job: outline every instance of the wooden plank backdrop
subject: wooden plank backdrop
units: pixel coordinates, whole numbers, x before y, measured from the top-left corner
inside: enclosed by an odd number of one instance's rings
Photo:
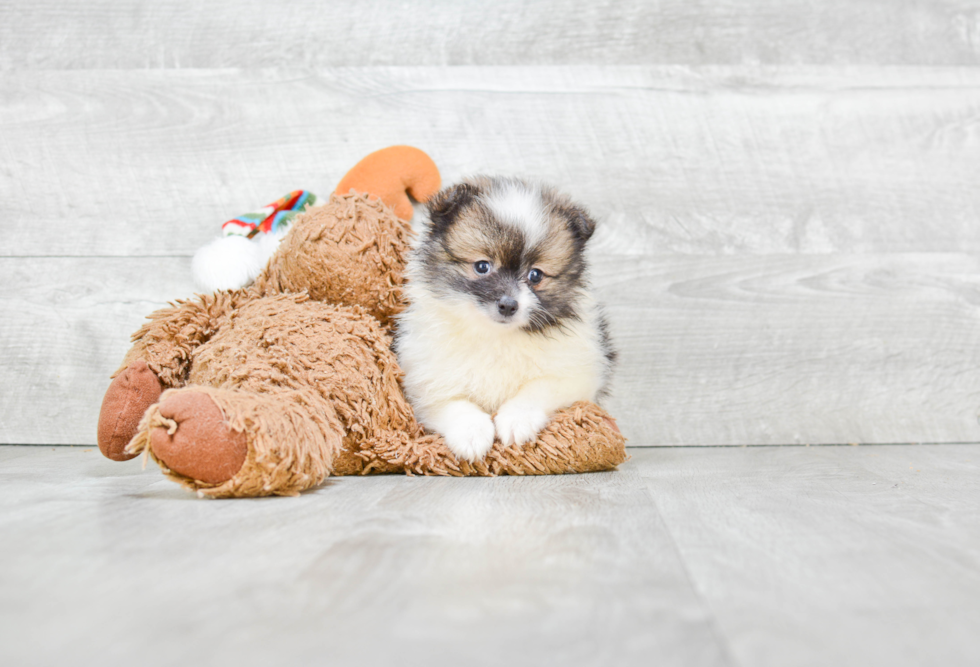
[[[265,10],[259,3],[199,5],[6,3],[0,16],[0,278],[0,444],[93,444],[100,397],[142,317],[167,301],[193,293],[188,259],[228,218],[302,186],[324,194],[357,159],[380,146],[409,142],[432,153],[448,182],[475,172],[516,173],[552,182],[589,206],[602,223],[594,242],[594,282],[610,311],[623,359],[609,406],[634,446],[978,441],[980,306],[980,193],[980,72],[975,65],[980,11],[971,2],[829,3],[814,9],[758,1],[738,10],[733,3],[610,3],[600,12],[561,13],[540,45],[543,3],[493,14],[441,5],[428,23],[404,17],[422,5],[331,5],[319,14],[307,3],[286,4],[277,15],[299,27],[295,39],[278,50],[258,33]],[[698,25],[708,46],[700,58],[678,44]],[[353,26],[376,21],[375,51]],[[464,67],[381,66],[397,59],[404,64],[478,64]],[[867,39],[848,42],[846,35],[865,26]],[[342,58],[336,43],[354,33]],[[651,25],[668,37],[651,40]]]
[[[544,67],[540,68],[350,68],[298,74],[279,71],[74,71],[9,73],[0,82],[3,172],[0,176],[0,198],[8,207],[1,255],[190,255],[213,235],[221,221],[300,187],[326,193],[361,156],[384,145],[409,142],[430,152],[449,181],[474,172],[516,173],[553,182],[587,204],[604,222],[594,246],[603,253],[804,253],[923,251],[980,251],[978,116],[980,112],[980,69],[802,68]]]
[[[256,0],[170,0],[161,3],[142,0],[5,0],[0,11],[0,68],[97,69],[307,67],[384,65],[675,64],[787,64],[976,65],[980,60],[980,7],[975,0],[608,0],[499,0],[491,3],[478,0],[282,0],[273,3]]]
[[[598,257],[595,269],[599,295],[607,305],[622,358],[609,407],[634,445],[792,444],[965,441],[976,440],[980,386],[973,371],[980,363],[977,347],[977,309],[980,302],[980,258],[965,253],[882,255],[782,255],[706,258],[696,256]],[[172,299],[193,293],[188,257],[93,257],[89,258],[0,258],[4,364],[4,399],[0,404],[2,435],[8,443],[92,444],[102,394],[144,315]]]

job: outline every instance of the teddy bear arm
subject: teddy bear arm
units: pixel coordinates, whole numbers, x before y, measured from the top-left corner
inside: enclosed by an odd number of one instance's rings
[[[474,462],[457,459],[446,445],[442,437],[436,434],[423,434],[415,438],[405,433],[391,433],[390,437],[377,439],[369,450],[362,451],[360,455],[366,463],[357,471],[361,474],[395,472],[423,475],[454,476],[539,475],[610,471],[626,460],[625,441],[614,419],[596,404],[582,401],[557,411],[535,440],[522,446],[504,446],[498,439],[484,458]]]
[[[167,389],[185,385],[194,349],[208,341],[219,328],[226,317],[248,298],[244,290],[217,292],[211,295],[200,295],[193,300],[179,301],[169,307],[161,309],[148,316],[149,321],[142,325],[132,336],[132,345],[119,368],[111,375],[113,379],[138,360],[144,361]]]

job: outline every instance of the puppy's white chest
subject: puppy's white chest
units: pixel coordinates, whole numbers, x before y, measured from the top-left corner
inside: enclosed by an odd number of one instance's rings
[[[455,354],[447,355],[445,372],[450,374],[461,398],[467,398],[489,413],[493,413],[505,402],[517,394],[525,384],[543,375],[541,351],[531,349],[532,345],[522,345],[520,340],[505,341],[480,341],[468,346],[464,340]]]

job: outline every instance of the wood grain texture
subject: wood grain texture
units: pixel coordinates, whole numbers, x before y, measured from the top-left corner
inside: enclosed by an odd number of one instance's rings
[[[478,172],[518,174],[554,183],[588,205],[603,223],[594,243],[601,252],[643,255],[674,252],[703,254],[961,251],[980,252],[980,188],[980,70],[577,68],[359,68],[298,75],[281,72],[186,71],[38,72],[9,74],[0,81],[0,198],[7,206],[0,224],[1,255],[190,255],[217,233],[221,222],[300,187],[326,193],[359,158],[380,147],[398,143],[414,144],[432,153],[447,182]]]
[[[594,283],[608,310],[621,357],[609,406],[632,446],[979,441],[980,368],[980,260],[971,255],[926,253],[880,256],[596,257]],[[193,292],[187,258],[9,258],[0,260],[0,359],[0,385],[6,387],[0,407],[0,442],[14,444],[94,444],[101,397],[142,318],[171,299],[187,297]]]
[[[714,614],[736,664],[764,667],[788,665],[815,666],[939,665],[965,667],[980,663],[980,504],[980,445],[954,446],[734,448],[636,450],[631,464],[645,477],[650,492],[676,542],[694,585]]]
[[[21,259],[0,259],[0,348],[0,397],[0,442],[31,444],[94,444],[101,401],[115,370],[130,346],[129,336],[143,323],[145,316],[173,300],[194,294],[188,258],[91,258],[83,260],[59,258]]]
[[[0,447],[0,621],[0,660],[5,664],[70,664],[96,654],[102,664],[309,664],[329,655],[331,665],[407,664],[628,665],[707,665],[906,667],[925,665],[968,666],[980,661],[980,488],[980,446],[917,446],[741,448],[668,448],[637,450],[618,472],[563,477],[508,479],[343,478],[297,498],[201,501],[136,461],[116,463],[79,448]]]
[[[973,65],[980,63],[980,8],[974,0],[825,0],[817,4],[806,0],[616,0],[571,2],[506,0],[499,2],[401,0],[286,1],[266,4],[257,0],[218,0],[202,4],[185,0],[151,4],[137,0],[97,0],[71,4],[60,0],[6,0],[0,12],[0,69],[57,69],[299,67],[397,65],[732,64],[759,63],[784,64]]]
[[[392,477],[336,479],[300,497],[229,501],[200,501],[153,470],[141,471],[139,461],[109,462],[95,450],[0,447],[0,590],[0,661],[7,665],[76,663],[98,655],[100,664],[174,665],[179,663],[253,665],[354,665],[647,665],[652,655],[660,665],[731,666],[707,610],[694,593],[672,542],[638,475],[624,472],[540,478],[450,479]]]
[[[630,445],[800,444],[979,441],[980,394],[980,262],[975,256],[955,254],[909,254],[905,255],[695,257],[601,258],[596,267],[597,292],[607,305],[622,357],[609,410],[621,419]]]

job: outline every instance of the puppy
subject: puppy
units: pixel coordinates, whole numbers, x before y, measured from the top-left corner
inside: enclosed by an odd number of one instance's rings
[[[496,435],[505,445],[528,443],[545,426],[554,411],[580,400],[595,400],[606,393],[615,357],[603,313],[590,294],[584,249],[596,225],[584,210],[551,189],[513,178],[475,177],[440,192],[428,203],[429,217],[408,262],[407,308],[399,317],[395,346],[404,374],[404,388],[421,424],[440,434],[457,457],[474,462],[490,450]]]

